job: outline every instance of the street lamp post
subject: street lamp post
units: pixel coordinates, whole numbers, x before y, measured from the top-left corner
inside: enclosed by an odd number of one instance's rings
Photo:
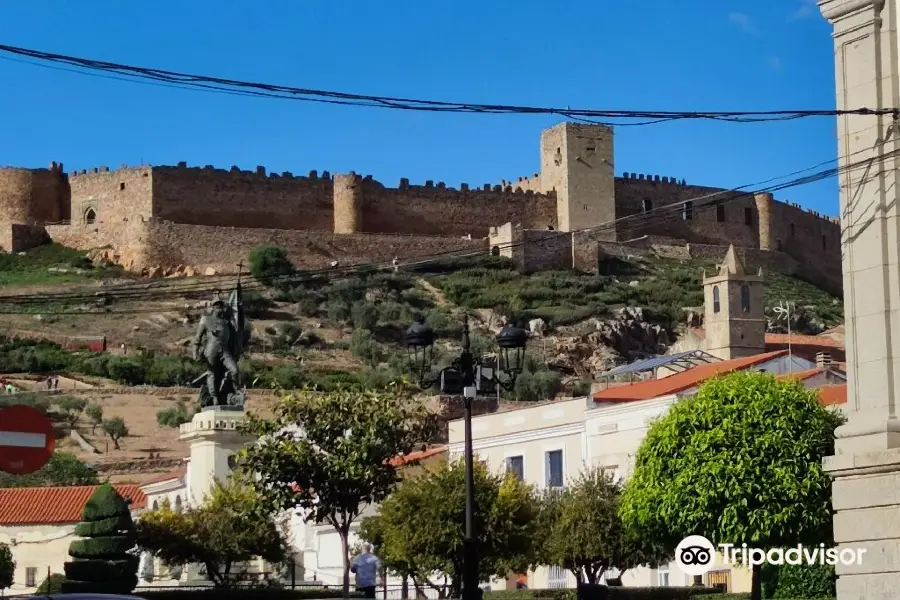
[[[449,366],[443,369],[433,378],[429,378],[433,357],[435,337],[434,331],[420,317],[405,332],[407,351],[416,371],[420,387],[427,390],[439,382],[442,393],[455,395],[462,394],[465,408],[465,456],[466,493],[463,584],[462,595],[463,600],[480,600],[480,582],[474,524],[475,500],[474,469],[474,458],[472,437],[472,405],[479,392],[488,393],[494,390],[497,385],[508,390],[512,389],[524,363],[524,354],[528,336],[524,329],[511,323],[504,326],[496,337],[499,352],[496,364],[488,365],[471,353],[470,344],[468,315],[464,315],[462,341],[462,353]],[[499,377],[499,371],[503,372],[505,378]]]

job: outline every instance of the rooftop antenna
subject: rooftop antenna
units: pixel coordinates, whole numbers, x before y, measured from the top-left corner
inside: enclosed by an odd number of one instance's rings
[[[789,358],[789,373],[792,373],[793,367],[791,329],[791,314],[793,307],[793,302],[787,301],[780,301],[777,306],[773,307],[773,311],[776,315],[776,320],[785,320],[787,325],[788,346]]]

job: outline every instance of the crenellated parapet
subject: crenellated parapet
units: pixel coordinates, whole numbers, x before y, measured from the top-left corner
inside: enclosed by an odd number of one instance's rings
[[[631,172],[625,172],[620,179],[632,182],[643,182],[647,183],[686,186],[688,185],[685,179],[680,180],[674,177],[656,175],[652,174],[635,173]]]

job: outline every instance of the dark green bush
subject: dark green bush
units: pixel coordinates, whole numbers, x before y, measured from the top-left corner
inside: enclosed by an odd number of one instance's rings
[[[137,543],[129,505],[110,484],[106,483],[98,488],[87,501],[82,513],[82,519],[75,530],[86,536],[72,541],[69,546],[70,561],[64,563],[66,579],[61,586],[62,593],[94,593],[127,594],[137,586],[138,557],[130,553]]]
[[[295,270],[291,262],[288,260],[286,251],[282,248],[272,245],[265,245],[256,247],[251,250],[249,259],[250,265],[250,272],[254,278],[268,284],[274,283],[273,279],[293,274]]]
[[[58,573],[51,573],[38,587],[36,591],[36,595],[41,595],[58,594],[62,593],[62,585],[66,580],[65,575]]]

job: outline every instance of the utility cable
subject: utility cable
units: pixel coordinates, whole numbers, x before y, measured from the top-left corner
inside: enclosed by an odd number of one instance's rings
[[[288,98],[299,101],[365,107],[376,107],[400,110],[459,113],[553,115],[576,119],[648,119],[645,125],[673,120],[700,119],[736,122],[768,122],[818,116],[861,115],[889,115],[900,116],[900,108],[872,109],[866,107],[844,110],[710,111],[654,111],[579,109],[496,104],[467,103],[372,95],[295,87],[267,83],[246,81],[137,66],[72,56],[0,44],[0,52],[17,57],[75,68],[79,72],[98,72],[125,77],[130,80],[141,79],[217,92],[236,91],[260,97]]]

